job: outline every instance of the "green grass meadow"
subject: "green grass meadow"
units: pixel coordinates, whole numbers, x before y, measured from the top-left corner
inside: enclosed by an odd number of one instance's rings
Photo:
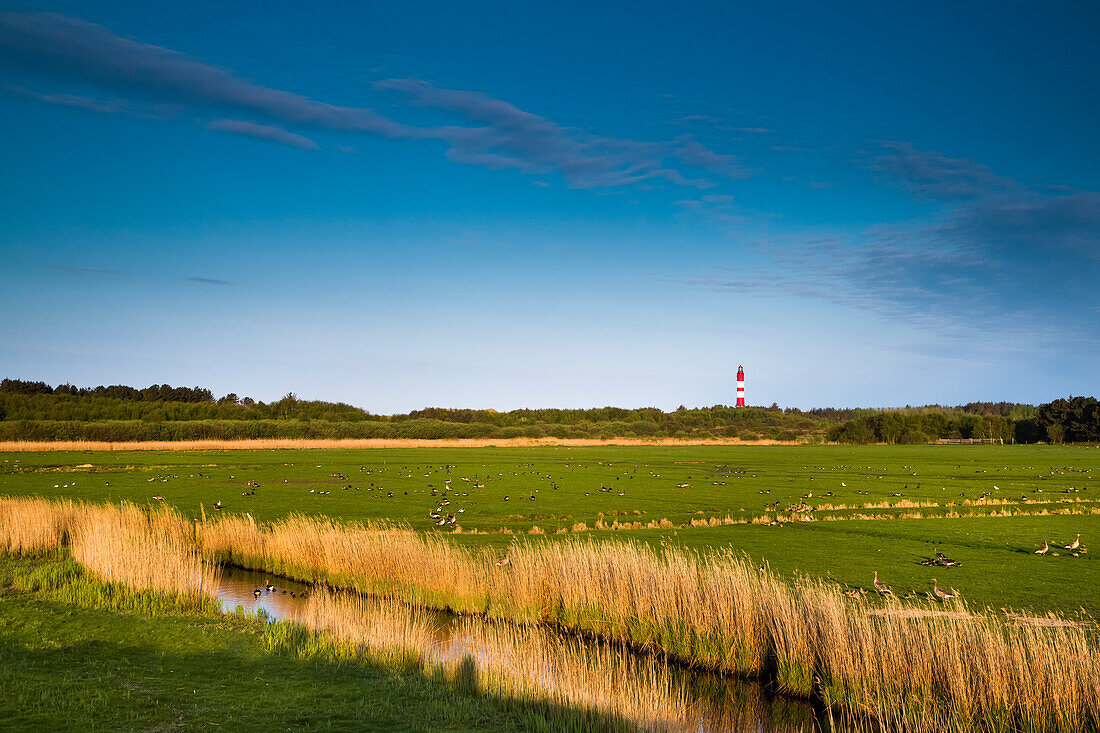
[[[675,544],[703,551],[732,548],[787,575],[809,574],[868,589],[874,570],[900,594],[928,592],[935,576],[942,587],[956,587],[970,604],[1019,610],[1100,613],[1100,574],[1093,554],[1074,555],[1062,549],[1079,533],[1086,549],[1100,533],[1100,514],[1086,514],[1100,506],[1100,448],[1069,446],[765,446],[585,447],[133,452],[45,452],[0,454],[0,494],[157,504],[156,495],[195,518],[221,501],[224,513],[249,513],[262,522],[296,512],[350,520],[387,520],[406,524],[419,531],[451,533],[429,519],[448,485],[446,512],[454,513],[464,532],[452,535],[455,542],[503,548],[520,533],[529,542],[553,542],[571,538]],[[690,527],[691,520],[772,516],[802,502],[817,509],[811,522]],[[573,526],[664,520],[676,527],[572,533]],[[956,568],[921,566],[935,548],[960,562]],[[935,504],[917,508],[862,508],[881,502]],[[1060,556],[1033,554],[1048,539]],[[1004,509],[1042,516],[988,516]],[[917,511],[923,518],[902,518]],[[536,526],[545,534],[528,534]],[[977,516],[942,517],[948,513]]]
[[[503,699],[487,694],[474,695],[424,669],[401,669],[357,655],[331,654],[324,644],[289,645],[276,638],[279,630],[257,619],[211,611],[184,611],[162,597],[156,611],[135,611],[131,591],[100,583],[61,554],[37,558],[0,556],[0,729],[7,731],[166,730],[300,730],[474,731],[591,730],[591,720],[582,713],[543,703]],[[89,603],[89,598],[112,598],[113,602]]]

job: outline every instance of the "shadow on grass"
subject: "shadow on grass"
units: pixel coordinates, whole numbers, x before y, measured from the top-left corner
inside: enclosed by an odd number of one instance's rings
[[[357,660],[301,659],[289,654],[262,650],[262,624],[247,620],[192,617],[154,618],[79,607],[8,592],[0,597],[0,713],[5,730],[117,730],[225,727],[236,729],[253,726],[284,728],[425,731],[543,730],[547,731],[628,730],[627,724],[589,712],[541,702],[506,699],[478,692],[477,670],[471,662],[452,680],[428,671],[396,671]]]

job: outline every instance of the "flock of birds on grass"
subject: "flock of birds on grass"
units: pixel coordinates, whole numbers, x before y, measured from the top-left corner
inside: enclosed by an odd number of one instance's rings
[[[423,493],[428,494],[435,499],[435,505],[426,515],[435,527],[455,529],[461,516],[468,511],[466,506],[452,507],[452,501],[473,507],[476,503],[474,490],[485,489],[488,482],[505,479],[504,472],[459,477],[457,484],[450,475],[457,466],[448,464],[439,466],[359,467],[360,474],[367,476],[395,475],[402,479],[412,479],[415,473],[421,473],[428,480],[440,474],[447,474],[440,487],[430,482],[425,489],[413,489],[412,494]],[[660,478],[660,474],[643,464],[634,464],[633,470],[624,472],[622,476],[616,475],[610,486],[602,482],[597,490],[583,492],[588,497],[595,491],[624,497],[627,493],[615,483],[623,478],[634,479],[640,469],[652,478]],[[1079,533],[1074,541],[1066,545],[1051,544],[1048,539],[1034,553],[1040,555],[1060,556],[1064,554],[1079,557],[1089,551],[1081,545]],[[557,490],[562,477],[541,472],[531,463],[517,465],[508,475],[516,478],[527,477],[549,482],[549,489]],[[868,466],[834,466],[832,470],[855,470],[867,474],[866,479],[884,479],[888,469]],[[933,548],[933,556],[920,562],[925,566],[958,567],[959,563]],[[715,475],[708,478],[722,478],[721,474],[727,474],[737,478],[756,478],[757,474],[746,470],[727,466],[715,466]],[[959,592],[952,588],[948,590],[939,587],[937,579],[931,578],[932,588],[929,597],[942,602],[957,597]],[[787,508],[793,512],[810,512],[815,508],[806,501],[815,497],[814,491],[807,491]],[[501,501],[537,501],[540,488],[528,489],[523,496],[514,497],[510,494],[496,497]],[[893,589],[878,578],[878,572],[874,570],[873,587],[875,592],[885,597],[895,597]],[[912,486],[919,492],[921,484],[912,480],[917,474],[915,467],[901,466],[901,473],[909,479],[904,486],[906,493]],[[394,499],[395,493],[372,481],[366,490],[375,493],[376,498]],[[339,472],[329,474],[331,478],[340,479],[344,491],[363,491],[361,487],[352,485],[350,477]],[[1049,470],[1050,477],[1072,473],[1089,474],[1091,469],[1066,468]],[[987,490],[977,496],[979,502],[1001,492],[1001,487],[993,483],[991,490]],[[499,566],[510,565],[514,557],[514,545],[495,564]],[[250,479],[242,496],[254,496],[260,484]],[[848,588],[844,594],[853,598],[867,594],[863,588]],[[780,511],[781,500],[766,503],[764,511]],[[692,487],[689,475],[686,481],[681,479],[676,488],[686,490]],[[257,595],[280,591],[271,586],[255,590]],[[564,469],[575,471],[579,468],[592,468],[581,464],[565,464]],[[1064,493],[1079,493],[1089,487],[1068,487]],[[840,496],[832,491],[818,492],[817,498]],[[309,493],[324,496],[332,491],[313,488]],[[902,491],[889,492],[889,498],[903,497]],[[213,505],[214,510],[222,510],[225,506],[220,500]],[[847,482],[839,481],[839,487],[849,491]],[[1043,492],[1042,487],[1031,488],[1033,494]],[[599,461],[597,465],[609,467],[615,464]],[[856,489],[858,495],[870,495],[868,491]],[[726,485],[725,481],[714,480],[714,486]],[[806,467],[804,469],[831,470],[825,467]],[[770,488],[759,491],[761,495],[773,492]],[[157,495],[152,498],[157,501],[164,501],[164,496]],[[1039,479],[1049,478],[1040,472],[1035,477]],[[979,469],[976,473],[986,473],[991,469]],[[1027,494],[1021,494],[1020,500],[1028,500]],[[167,483],[168,477],[158,477],[162,481]],[[1034,467],[1029,466],[1022,469],[1034,471]],[[403,496],[409,496],[410,491],[404,491]],[[904,597],[914,597],[911,592]],[[284,477],[283,484],[290,482]]]
[[[958,592],[952,587],[949,592],[939,588],[937,578],[931,578],[933,587],[929,597],[941,602],[958,597]],[[896,597],[896,595],[891,587],[878,579],[878,572],[874,570],[873,586],[876,592],[885,597]],[[866,592],[861,588],[855,589],[848,589],[843,592],[844,595],[853,598],[863,596]],[[908,594],[904,598],[913,598],[915,594]]]
[[[958,597],[958,592],[953,588],[948,592],[938,587],[938,582],[936,578],[931,578],[932,586],[932,590],[929,597],[937,601],[942,602]],[[873,586],[876,592],[885,597],[897,597],[890,586],[878,579],[877,569],[874,573]],[[854,591],[850,590],[844,592],[845,596],[854,597],[862,594],[862,588]],[[914,596],[910,594],[905,598],[910,598]]]
[[[429,492],[437,500],[436,505],[427,512],[427,517],[435,527],[457,529],[460,516],[476,503],[469,490],[486,488],[487,482],[505,479],[506,474],[502,472],[461,477],[467,491],[459,491],[448,477],[440,489],[429,483],[427,489],[415,489],[397,492],[386,489],[372,481],[365,491],[375,492],[375,498],[396,499],[400,493],[406,496]],[[891,498],[900,498],[907,495],[911,487],[920,492],[921,482],[910,482],[910,478],[918,475],[915,465],[905,465],[894,471],[884,467],[845,465],[829,466],[802,466],[807,471],[842,471],[864,474],[866,479],[886,479],[889,474],[904,476],[906,480],[903,491],[892,491],[887,494]],[[778,515],[783,509],[794,515],[807,516],[819,509],[807,500],[841,498],[843,494],[830,491],[809,491],[796,496],[793,504],[782,500],[770,501],[763,505],[764,512],[775,512],[777,516],[773,517],[770,526],[782,526],[786,523]],[[425,479],[444,472],[449,475],[456,465],[428,465],[422,466],[359,467],[360,475],[384,474],[399,479],[413,479],[415,473],[423,472]],[[660,478],[661,474],[656,472],[646,464],[634,464],[633,469],[614,476],[610,486],[603,483],[597,488],[583,493],[587,497],[597,492],[625,497],[627,493],[616,483],[624,478],[633,479],[641,472],[648,472],[649,478]],[[757,474],[745,469],[724,465],[715,465],[711,476],[704,476],[704,480],[716,479],[711,482],[716,486],[725,486],[727,482],[718,480],[726,477],[743,478],[757,478]],[[518,478],[524,476],[550,482],[550,489],[563,488],[556,483],[564,477],[540,473],[533,463],[515,465],[516,469],[536,469],[509,471],[507,475]],[[1086,475],[1091,473],[1091,469],[1051,468],[1046,476],[1040,469],[1033,478],[1043,479],[1075,473]],[[501,502],[538,500],[540,488],[528,488],[523,495],[516,497],[510,494],[494,497]],[[363,487],[352,485],[350,477],[340,472],[334,472],[329,477],[339,479],[343,484],[340,488],[344,491],[364,491]],[[256,480],[249,480],[241,497],[253,497],[260,484]],[[976,496],[977,501],[981,502],[1001,491],[1001,487],[993,483],[992,488]],[[591,469],[591,465],[565,463],[563,470]],[[308,493],[318,496],[328,496],[333,492],[328,489],[311,488]],[[450,508],[451,501],[468,498],[467,507]],[[1087,491],[1088,487],[1067,487],[1063,492],[1070,494]],[[1002,469],[977,469],[975,474],[1013,470],[1006,466]],[[180,476],[159,476],[146,480],[166,482]],[[689,489],[696,485],[683,480],[675,486],[679,489]],[[219,500],[213,507],[216,512],[225,509],[225,504]],[[851,491],[845,481],[840,481],[837,490]],[[855,488],[856,495],[869,496],[871,492]],[[611,467],[616,463],[596,461],[598,466]],[[758,491],[761,495],[772,494],[772,487]],[[1057,555],[1048,545],[1045,551],[1039,553]],[[1078,557],[1081,553],[1075,548],[1065,547]],[[1028,472],[1037,470],[1033,465],[1020,469]],[[214,478],[208,474],[198,473],[199,478]],[[1030,502],[1026,494],[1021,494],[1020,500]],[[164,501],[164,497],[158,495],[152,498],[157,501]],[[1043,492],[1042,488],[1031,488],[1033,493]],[[961,465],[954,468],[961,473],[965,470]],[[283,484],[291,483],[289,479],[284,478]],[[816,477],[810,476],[807,481],[814,481]],[[510,515],[509,519],[522,519]],[[538,519],[534,514],[528,519]],[[959,494],[965,498],[966,491]],[[646,512],[634,511],[640,515]]]
[[[528,476],[549,482],[549,489],[556,490],[563,488],[557,483],[564,477],[541,472],[537,470],[515,470],[513,471],[481,474],[459,477],[466,491],[460,491],[458,485],[453,485],[453,478],[446,478],[441,488],[429,482],[426,488],[400,492],[405,496],[421,493],[428,493],[437,499],[436,506],[428,512],[428,517],[436,527],[455,527],[460,514],[466,513],[467,508],[447,509],[453,499],[473,497],[470,490],[485,489],[487,482],[501,480],[508,476],[519,478]],[[397,479],[414,479],[414,472],[427,471],[422,477],[430,479],[434,474],[445,473],[449,475],[458,465],[449,464],[437,467],[432,465],[421,466],[379,467],[360,466],[359,471],[368,476],[376,473],[380,475],[389,471],[395,473]],[[527,489],[524,496],[514,497],[510,493],[496,498],[503,502],[514,500],[535,502],[539,498],[540,488]],[[389,491],[371,480],[365,491],[376,492],[376,498],[394,499],[399,492]],[[619,490],[617,486],[601,484],[597,491],[627,497],[626,489]],[[250,479],[246,484],[247,490],[240,493],[242,497],[254,496],[261,483]],[[588,465],[566,463],[563,468],[572,472],[592,467]],[[645,469],[644,464],[634,464],[633,471],[623,472],[625,477],[633,479],[640,468]],[[329,496],[332,490],[312,488],[308,492],[317,496]],[[345,491],[363,491],[363,487],[349,483],[339,487]],[[167,483],[170,477],[178,480],[179,476],[159,476],[147,479],[151,482],[157,480]],[[351,481],[347,475],[338,472],[330,474],[330,478],[335,478],[344,481]],[[219,500],[213,505],[213,509],[220,511],[226,508],[226,504]],[[535,469],[535,464],[516,464],[515,469]],[[660,478],[660,474],[649,469],[649,477]],[[678,484],[677,488],[691,488],[691,483]],[[616,464],[597,461],[598,466],[612,466]],[[164,501],[164,497],[158,495],[151,498],[157,501]],[[715,486],[726,485],[724,481],[713,481]],[[281,482],[287,485],[291,481],[284,477]],[[620,481],[624,476],[614,476],[614,481]],[[477,505],[477,501],[470,499],[469,505]],[[585,491],[584,496],[591,496],[593,492]],[[231,475],[229,479],[235,479],[236,475]],[[634,512],[641,515],[646,512]],[[194,473],[188,477],[195,478]],[[205,477],[199,473],[200,479]],[[213,478],[208,475],[204,478]]]
[[[1080,534],[1077,534],[1076,539],[1071,543],[1064,546],[1064,550],[1069,550],[1072,557],[1078,557],[1082,554],[1087,554],[1088,549],[1080,545]],[[1048,540],[1044,539],[1044,546],[1034,551],[1037,555],[1045,555],[1049,553],[1053,556],[1059,556],[1062,554],[1057,551],[1051,552],[1052,548]]]
[[[921,565],[929,566],[958,567],[960,563],[934,548],[932,557],[920,561]],[[928,596],[942,602],[949,599],[958,597],[959,593],[953,588],[948,592],[938,587],[937,578],[932,578],[933,590]],[[877,569],[873,574],[873,587],[878,594],[887,597],[897,597],[890,586],[879,580]],[[1087,548],[1081,545],[1080,536],[1078,533],[1074,541],[1064,546],[1064,549],[1070,551],[1073,557],[1077,557],[1088,552]],[[1044,540],[1044,546],[1033,552],[1040,555],[1045,555],[1049,553],[1053,556],[1060,556],[1059,552],[1051,552],[1052,547],[1048,540]],[[849,588],[842,593],[846,596],[856,598],[867,593],[861,588]],[[912,598],[913,594],[908,594],[905,598]]]

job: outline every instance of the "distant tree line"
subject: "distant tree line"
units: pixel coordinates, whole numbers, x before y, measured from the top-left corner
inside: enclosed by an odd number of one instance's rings
[[[946,438],[971,438],[1001,440],[1007,443],[1068,442],[1100,442],[1100,403],[1093,397],[1070,397],[1035,406],[1012,403],[970,403],[953,409],[934,406],[880,410],[858,416],[831,428],[827,433],[828,441],[846,443],[924,443]]]
[[[1001,440],[1014,443],[1016,436],[1014,422],[1005,416],[969,414],[960,412],[956,414],[935,413],[921,414],[907,414],[899,412],[882,412],[848,421],[831,429],[828,434],[828,439],[833,442],[863,444],[877,443],[898,444],[921,444],[944,438],[981,439]]]
[[[154,385],[141,389],[120,385],[89,387],[77,387],[71,384],[61,384],[56,387],[52,387],[44,382],[32,382],[4,378],[0,384],[0,393],[28,395],[46,395],[53,394],[80,397],[104,397],[122,400],[154,402],[171,402],[194,403],[213,402],[214,398],[210,390],[203,388],[172,387],[166,384]]]
[[[7,379],[0,383],[0,440],[147,440],[322,437],[327,438],[508,438],[512,437],[603,438],[626,437],[739,437],[743,439],[823,440],[830,423],[826,419],[797,411],[783,411],[778,406],[737,408],[722,405],[665,412],[657,408],[525,409],[509,411],[431,408],[385,417],[342,403],[301,400],[293,392],[270,404],[230,394],[216,400],[208,389],[155,385],[144,390],[121,386],[86,388]]]
[[[743,439],[805,440],[850,443],[926,443],[942,438],[1000,439],[1006,442],[1069,442],[1100,441],[1100,409],[1095,398],[1075,397],[1036,406],[1004,402],[975,402],[955,407],[932,405],[891,408],[827,408],[733,407],[722,405],[664,411],[657,408],[522,409],[509,411],[429,408],[396,415],[376,415],[348,404],[299,399],[293,392],[270,404],[230,393],[216,400],[209,389],[152,385],[143,389],[117,385],[88,388],[6,379],[0,382],[0,440],[177,440],[263,438],[490,438],[737,437]]]

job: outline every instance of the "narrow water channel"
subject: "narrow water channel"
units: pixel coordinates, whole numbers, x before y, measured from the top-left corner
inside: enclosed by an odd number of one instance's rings
[[[573,697],[598,699],[602,696],[628,702],[630,717],[647,727],[702,733],[726,731],[801,733],[826,730],[846,731],[836,720],[832,725],[811,704],[770,694],[761,684],[648,660],[615,647],[586,643],[543,630],[537,632],[511,631],[508,625],[440,612],[413,610],[401,604],[371,599],[365,625],[377,624],[379,618],[424,630],[407,638],[419,639],[424,658],[447,663],[472,657],[480,668],[529,680],[534,678],[547,689],[569,688]],[[217,595],[227,610],[239,606],[249,613],[263,612],[270,621],[300,621],[308,619],[322,597],[343,595],[259,572],[223,567]],[[344,616],[349,626],[361,623],[354,616]],[[337,601],[356,611],[353,601]],[[598,689],[577,691],[578,684]],[[645,712],[647,699],[652,710]]]
[[[304,609],[309,593],[313,590],[312,586],[258,572],[231,567],[222,567],[217,594],[224,610],[231,610],[238,606],[242,607],[248,614],[255,614],[262,611],[270,621],[293,620],[295,614]],[[273,589],[267,590],[270,585]]]

